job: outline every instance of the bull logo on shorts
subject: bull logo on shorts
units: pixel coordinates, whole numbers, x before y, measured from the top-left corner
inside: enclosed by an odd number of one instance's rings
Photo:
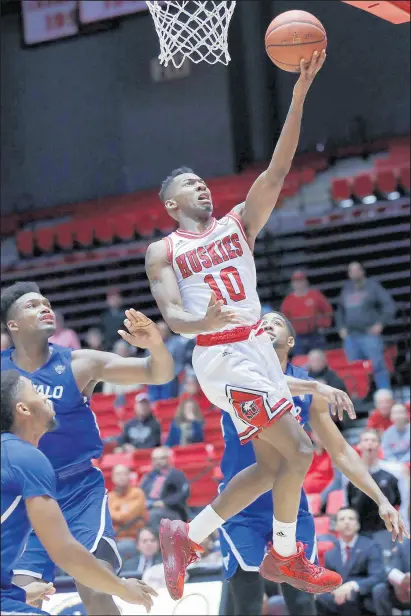
[[[258,414],[260,410],[258,406],[254,400],[253,400],[242,403],[241,408],[243,414],[246,419],[250,421],[251,420],[258,415]]]

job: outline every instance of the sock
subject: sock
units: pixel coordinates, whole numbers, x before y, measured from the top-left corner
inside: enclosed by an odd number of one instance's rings
[[[216,513],[210,505],[209,505],[194,518],[189,524],[189,529],[188,536],[194,543],[200,544],[210,535],[226,522]]]
[[[273,548],[279,555],[285,557],[293,555],[297,552],[296,541],[296,522],[292,523],[286,523],[277,521],[274,516],[273,521]]]

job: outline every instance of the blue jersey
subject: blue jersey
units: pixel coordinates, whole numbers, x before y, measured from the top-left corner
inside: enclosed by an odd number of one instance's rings
[[[71,367],[71,350],[54,344],[49,346],[51,351],[49,359],[42,367],[33,373],[29,373],[16,366],[11,358],[13,348],[2,351],[1,362],[1,370],[7,370],[14,369],[31,380],[38,391],[45,394],[53,401],[58,427],[52,432],[46,434],[40,439],[39,448],[47,457],[56,471],[83,461],[101,457],[103,447],[95,417],[90,408],[90,401],[78,389]]]
[[[40,496],[48,496],[55,499],[55,474],[49,461],[36,447],[10,433],[2,433],[1,439],[1,591],[8,591],[8,596],[15,595],[16,599],[25,600],[25,593],[16,587],[12,587],[12,571],[24,550],[31,528],[25,505],[25,500],[31,497]]]
[[[242,470],[249,467],[256,462],[254,450],[252,442],[242,445],[239,440],[237,431],[228,413],[222,411],[222,429],[225,442],[225,448],[221,464],[221,469],[223,476],[223,482],[220,487],[220,489]],[[267,517],[267,511],[272,511],[272,495],[271,491],[262,495],[244,510],[236,516],[236,518],[259,517]],[[312,395],[302,395],[293,398],[298,420],[303,426],[309,422],[309,410],[312,400]],[[288,363],[285,373],[286,375],[305,380],[311,380],[306,370]],[[303,494],[302,499],[305,503],[305,495]]]

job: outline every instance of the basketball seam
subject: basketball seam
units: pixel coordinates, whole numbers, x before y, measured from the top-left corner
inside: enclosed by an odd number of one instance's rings
[[[322,39],[317,41],[310,41],[302,43],[296,43],[278,44],[274,44],[266,45],[267,49],[271,47],[282,47],[293,46],[298,47],[303,45],[307,45],[319,43],[323,42],[326,39]]]
[[[288,26],[292,24],[307,24],[312,26],[318,29],[326,35],[326,32],[324,28],[312,22],[308,21],[291,21],[293,22],[285,23],[281,24],[266,32],[265,38],[271,34],[271,33],[280,28],[284,26]]]

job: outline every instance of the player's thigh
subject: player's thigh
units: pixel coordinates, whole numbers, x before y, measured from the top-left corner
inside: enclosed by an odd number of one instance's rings
[[[286,460],[296,460],[301,457],[306,458],[312,458],[313,454],[313,446],[309,437],[295,418],[291,413],[286,413],[266,427],[259,435],[259,439],[275,448]]]

